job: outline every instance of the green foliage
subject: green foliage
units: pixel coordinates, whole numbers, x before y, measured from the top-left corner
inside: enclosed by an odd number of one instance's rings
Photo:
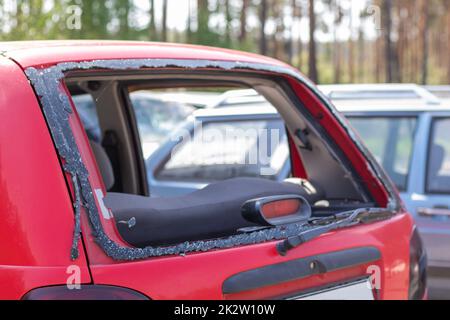
[[[133,0],[0,0],[0,22],[2,29],[0,40],[88,39],[109,39],[159,41],[163,40],[162,11],[162,0],[139,1]],[[167,40],[174,42],[184,42],[256,52],[260,51],[261,27],[260,14],[262,0],[249,0],[245,18],[242,17],[243,0],[167,0],[172,6],[174,2],[190,1],[191,9],[186,20],[186,27],[183,31],[167,28]],[[354,54],[349,54],[349,43],[343,40],[336,40],[336,34],[340,32],[339,27],[348,25],[348,11],[341,6],[342,2],[334,0],[314,0],[322,4],[316,7],[317,29],[318,33],[325,33],[332,36],[331,42],[317,44],[317,68],[322,83],[331,83],[336,80],[335,73],[340,75],[340,81],[344,83],[351,81],[350,70],[354,70],[356,82],[376,82],[375,70],[380,71],[380,82],[385,78],[385,59],[383,52],[383,41],[375,45],[373,40],[366,40],[363,35],[361,42],[353,42]],[[300,43],[299,37],[292,39],[288,15],[298,22],[308,18],[308,0],[267,0],[266,34],[265,41],[267,54],[301,67],[303,73],[308,74],[308,43]],[[444,83],[450,81],[450,63],[440,54],[450,46],[450,37],[445,41],[438,36],[445,33],[443,28],[449,28],[444,21],[449,0],[431,0],[430,27],[435,35],[430,45],[428,77],[430,84]],[[408,34],[409,51],[405,51],[403,62],[411,64],[401,70],[403,82],[420,81],[420,70],[414,66],[419,65],[420,57],[417,53],[414,34]],[[411,1],[400,1],[396,2],[398,12],[402,12],[401,5],[412,8]],[[359,14],[363,20],[370,22],[373,18],[366,9]],[[386,0],[363,0],[380,5]],[[358,59],[359,51],[363,52],[367,59]],[[241,29],[241,21],[247,21],[247,28]],[[336,50],[336,41],[340,41],[340,50]],[[416,29],[407,26],[406,31],[412,30],[417,33]],[[378,55],[379,61],[368,61]],[[408,21],[412,21],[418,17],[410,17]],[[79,21],[80,28],[73,27]],[[337,60],[335,52],[340,52]],[[309,33],[307,28],[301,32]],[[142,3],[147,5],[143,10]],[[354,65],[349,66],[351,60]]]

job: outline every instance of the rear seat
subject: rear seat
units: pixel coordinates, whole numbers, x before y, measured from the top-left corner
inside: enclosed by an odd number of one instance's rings
[[[97,164],[104,183],[106,188],[106,190],[110,190],[114,185],[115,181],[114,171],[110,160],[106,152],[102,146],[97,142],[90,140],[90,145],[96,159]]]
[[[151,198],[124,194],[108,193],[105,199],[106,206],[111,208],[117,221],[125,221],[135,220],[136,224],[130,229],[126,223],[119,223],[118,228],[121,235],[127,242],[136,247],[171,245],[188,241],[202,240],[223,237],[236,234],[237,230],[242,228],[256,226],[243,218],[241,212],[241,208],[246,201],[263,197],[281,195],[300,195],[311,200],[312,196],[299,186],[288,183],[279,183],[264,179],[250,178],[237,178],[209,185],[203,189],[184,196],[169,198]],[[319,199],[319,194],[313,197]]]
[[[138,247],[173,245],[187,241],[203,240],[223,237],[235,234],[241,228],[257,226],[242,218],[241,207],[246,201],[263,197],[281,195],[301,195],[311,203],[324,199],[324,195],[319,191],[308,191],[299,184],[281,183],[259,178],[236,178],[209,185],[203,189],[183,196],[168,198],[153,198],[126,194],[108,193],[105,199],[106,206],[111,209],[114,215],[118,229],[123,239],[133,246]],[[108,190],[114,183],[114,177],[113,170],[105,151],[98,143],[90,142],[105,183]],[[129,225],[130,221],[136,221]]]

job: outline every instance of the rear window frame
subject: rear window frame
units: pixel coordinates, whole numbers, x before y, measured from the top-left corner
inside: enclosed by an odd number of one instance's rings
[[[285,229],[272,232],[262,230],[258,233],[265,238],[255,243],[255,239],[248,236],[219,239],[213,243],[209,241],[190,244],[183,243],[174,247],[148,247],[137,250],[122,243],[121,238],[111,238],[111,230],[104,227],[105,218],[100,214],[99,207],[93,196],[92,184],[84,161],[80,155],[79,146],[75,139],[69,122],[73,111],[70,95],[64,82],[70,72],[94,72],[134,70],[171,67],[197,69],[213,67],[228,72],[244,69],[255,74],[274,73],[274,80],[292,78],[292,82],[284,86],[292,89],[287,95],[294,97],[295,107],[308,119],[316,119],[311,123],[316,130],[324,133],[324,139],[335,153],[336,158],[347,171],[356,177],[367,176],[369,180],[364,184],[359,179],[355,183],[368,198],[379,196],[377,201],[386,203],[390,215],[381,219],[390,219],[401,207],[400,201],[383,172],[366,151],[352,135],[344,136],[373,170],[372,172],[359,170],[350,158],[349,152],[344,152],[342,148],[335,149],[335,142],[330,134],[330,130],[326,130],[318,122],[323,116],[314,116],[309,109],[305,110],[300,96],[292,91],[299,86],[305,86],[307,95],[313,101],[318,100],[324,110],[331,113],[330,118],[335,126],[330,129],[339,128],[346,130],[346,123],[338,114],[328,101],[300,74],[287,67],[261,64],[202,60],[198,60],[162,59],[155,62],[151,59],[117,59],[115,60],[97,60],[78,62],[62,63],[46,68],[28,67],[25,72],[39,99],[56,147],[58,148],[58,155],[66,160],[69,164],[63,168],[68,180],[71,177],[74,194],[73,204],[87,213],[93,237],[87,243],[95,241],[95,246],[99,246],[110,259],[123,262],[148,259],[154,257],[171,256],[196,252],[202,252],[230,248],[230,240],[237,247],[272,242],[279,237],[284,238],[289,237]],[[87,224],[80,224],[80,212],[75,211],[75,223],[73,243],[71,254],[73,259],[77,259],[83,228]],[[63,128],[65,141],[58,140],[56,135]],[[373,182],[379,190],[371,191],[369,182]],[[299,225],[293,225],[292,233],[298,234]],[[60,148],[66,146],[73,147],[74,152],[66,152],[68,148]],[[56,80],[45,83],[47,79]]]

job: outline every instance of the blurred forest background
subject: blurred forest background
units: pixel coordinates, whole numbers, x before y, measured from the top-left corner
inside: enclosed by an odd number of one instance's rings
[[[318,83],[346,83],[405,82],[425,84],[450,84],[450,0],[103,0],[0,0],[1,40],[78,39],[111,39],[165,41],[209,45],[251,51],[278,58],[294,65]]]

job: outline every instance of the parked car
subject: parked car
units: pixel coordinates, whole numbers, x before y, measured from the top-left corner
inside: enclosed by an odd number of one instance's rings
[[[425,86],[423,87],[441,100],[441,104],[443,104],[447,106],[450,106],[450,87],[448,84],[447,86],[443,85],[434,85],[429,86]]]
[[[145,157],[149,157],[161,144],[166,138],[169,133],[173,130],[195,110],[195,107],[190,104],[160,99],[164,97],[156,97],[150,93],[146,92],[135,92],[129,95],[138,123],[138,128],[141,139],[143,152]],[[102,141],[99,121],[94,100],[90,94],[73,95],[73,100],[88,135],[91,140],[98,142]]]
[[[152,196],[165,197],[188,194],[204,188],[211,183],[239,177],[259,177],[281,182],[289,178],[291,174],[291,169],[288,140],[282,119],[275,108],[267,105],[253,106],[245,105],[225,108],[221,107],[205,110],[197,111],[186,124],[171,136],[146,162],[149,186]],[[215,141],[205,138],[209,133],[213,134],[218,131],[222,132],[224,137],[220,146],[222,157],[206,165],[193,161],[185,162],[190,154],[195,154],[196,159],[201,153],[201,159],[215,158],[216,154],[214,147]],[[255,163],[249,164],[239,160],[248,158],[250,153],[257,155]],[[238,137],[237,133],[258,127],[258,132]],[[260,150],[263,140],[267,142],[267,148]],[[270,136],[269,132],[280,132],[275,136]],[[236,134],[224,134],[227,130]],[[188,139],[183,138],[187,135]]]
[[[252,106],[257,107],[266,106],[270,106],[266,99],[254,89],[238,89],[236,90],[230,90],[225,92],[212,101],[210,105],[211,108],[237,107],[248,106],[246,107]]]
[[[257,103],[260,105],[265,102],[265,99],[252,89],[243,90],[229,90],[224,93],[216,92],[183,92],[185,91],[158,92],[140,91],[130,94],[132,106],[135,110],[139,133],[141,138],[143,152],[145,158],[150,157],[179,125],[190,114],[195,110],[201,109],[229,107],[240,104],[253,105]],[[73,100],[89,138],[95,141],[102,141],[100,127],[93,97],[89,94],[84,93],[73,96]]]
[[[174,92],[173,91],[169,92],[151,92],[152,97],[161,100],[165,102],[173,103],[177,103],[189,106],[196,109],[203,109],[208,108],[213,105],[222,94],[221,92],[213,92],[191,91],[178,91]]]
[[[6,119],[0,127],[0,215],[0,299],[275,299],[332,298],[361,299],[426,299],[426,255],[411,217],[403,207],[394,187],[379,166],[337,112],[307,79],[283,63],[260,56],[213,48],[142,43],[69,41],[63,42],[1,43],[0,81],[2,93],[1,118]],[[137,88],[186,87],[218,88],[228,83],[257,89],[272,103],[284,121],[292,166],[292,179],[286,182],[244,177],[214,183],[188,195],[169,198],[151,198],[149,194],[137,120],[128,95]],[[102,139],[101,143],[89,139],[71,98],[83,91],[94,98]]]
[[[389,104],[384,101],[369,100],[361,101],[356,100],[346,101],[334,101],[337,108],[345,115],[364,141],[369,149],[391,178],[399,190],[408,210],[413,216],[424,241],[429,259],[429,280],[430,298],[443,299],[450,299],[450,155],[450,108],[446,106],[431,106],[419,101],[393,101]]]
[[[435,105],[431,106],[419,99],[394,99],[391,103],[366,96],[365,100],[349,100],[337,99],[335,103],[339,110],[345,115],[400,191],[408,209],[413,215],[424,238],[429,256],[430,298],[450,298],[450,281],[447,277],[450,265],[450,255],[446,249],[450,247],[450,149],[449,142],[450,111],[448,107]],[[186,194],[214,182],[239,176],[241,166],[236,164],[225,167],[219,165],[217,170],[208,172],[208,179],[198,180],[191,175],[194,169],[201,170],[201,166],[193,166],[183,174],[178,174],[168,177],[164,175],[166,166],[171,163],[174,149],[180,142],[176,139],[181,133],[177,133],[148,160],[147,167],[152,194],[156,196],[169,196],[173,194]],[[197,114],[186,130],[193,134],[195,125],[208,125],[212,128],[225,122],[238,124],[240,120],[259,122],[270,116],[273,122],[282,121],[276,110],[267,106],[268,102],[260,95],[257,99],[253,90],[236,90],[223,96],[233,96],[233,109],[215,109]],[[290,161],[286,155],[283,169],[276,174],[262,177],[282,181],[288,178],[291,172]],[[254,101],[260,101],[259,106],[254,103],[248,106],[249,96]],[[277,146],[284,151],[287,141]],[[346,84],[345,90],[351,90],[352,86]],[[340,86],[330,86],[339,91]]]

